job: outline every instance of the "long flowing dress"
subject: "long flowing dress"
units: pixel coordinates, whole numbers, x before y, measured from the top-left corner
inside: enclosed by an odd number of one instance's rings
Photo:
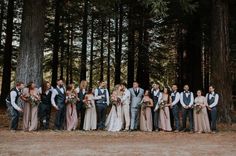
[[[67,129],[68,131],[75,130],[77,128],[78,122],[77,112],[76,108],[77,98],[75,94],[73,93],[71,93],[71,94],[67,96],[66,111],[66,121]]]
[[[23,96],[28,100],[24,101],[23,118],[23,130],[26,131],[32,131],[37,130],[38,122],[38,104],[33,103],[30,99],[29,101],[29,97],[38,96],[39,96],[39,93],[37,88],[33,89],[35,90],[30,93],[29,88],[25,88],[23,91]]]
[[[111,98],[112,104],[113,104],[110,112],[106,120],[105,126],[106,128],[106,130],[114,132],[119,131],[121,130],[123,125],[122,110],[121,102],[120,97],[116,96],[118,95],[113,94]]]
[[[198,96],[200,97],[196,97],[194,101],[195,102],[194,109],[194,131],[197,132],[209,132],[211,131],[210,128],[209,120],[207,112],[207,106],[208,106],[206,98],[203,96]],[[197,106],[200,106],[198,105],[202,106],[201,108]]]
[[[161,130],[168,131],[172,131],[170,120],[170,114],[169,107],[167,106],[163,106],[165,107],[159,107],[159,117],[158,126]],[[171,103],[171,99],[170,96],[166,95],[163,94],[162,100],[166,105],[170,103]]]
[[[148,102],[143,102],[141,107],[140,118],[140,130],[143,131],[150,131],[148,132],[152,131],[153,127],[151,108],[149,105],[150,105],[150,101],[146,101]]]
[[[97,116],[95,102],[95,98],[91,93],[89,96],[89,94],[85,96],[86,103],[87,107],[86,106],[85,116],[84,120],[83,129],[87,131],[92,130],[96,130],[97,126]]]

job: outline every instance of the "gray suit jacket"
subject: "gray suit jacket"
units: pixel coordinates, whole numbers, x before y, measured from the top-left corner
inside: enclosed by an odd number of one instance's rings
[[[141,88],[139,88],[139,91],[137,95],[135,93],[134,89],[132,88],[129,89],[131,96],[131,106],[130,104],[131,108],[136,108],[140,107],[140,103],[142,99],[144,94],[144,90]]]

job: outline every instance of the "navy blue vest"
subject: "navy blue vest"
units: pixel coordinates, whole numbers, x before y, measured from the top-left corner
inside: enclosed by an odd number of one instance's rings
[[[160,94],[160,90],[155,97],[154,92],[153,90],[152,94],[154,105],[156,105],[158,103]]]
[[[102,93],[100,88],[97,88],[98,92],[98,96],[102,96],[103,94],[104,98],[103,96],[102,99],[97,100],[96,103],[101,104],[107,104],[107,99],[106,92],[105,88],[103,93]]]
[[[65,93],[63,94],[60,89],[56,87],[55,89],[56,89],[58,93],[55,98],[55,101],[57,105],[64,106],[65,104],[65,100],[66,98]]]
[[[171,96],[172,102],[175,100],[177,92],[174,93],[173,91],[174,96]]]
[[[187,97],[184,91],[183,94],[183,101],[185,105],[189,105],[191,101],[191,92],[189,92],[189,96]]]
[[[15,103],[18,104],[18,98],[20,97],[20,93],[16,88],[16,87],[12,89],[11,89],[10,93],[11,91],[15,91],[17,94],[16,98],[15,99]],[[11,102],[11,99],[10,94],[9,94],[6,99],[8,102]]]
[[[78,94],[78,96],[80,100],[78,103],[80,104],[78,105],[83,105],[83,101],[86,94],[87,93],[83,94],[83,90],[81,88]]]
[[[210,98],[210,94],[208,94],[208,96],[207,101],[209,105],[213,104],[215,100],[215,96],[216,94],[215,92],[212,98]]]
[[[44,93],[41,94],[41,100],[42,104],[49,105],[51,105],[51,98],[52,92],[53,91],[49,90],[48,94]]]

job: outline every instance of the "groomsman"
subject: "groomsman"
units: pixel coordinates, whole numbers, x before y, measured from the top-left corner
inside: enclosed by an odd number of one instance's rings
[[[128,86],[124,83],[122,83],[121,86],[122,91],[124,92],[123,95],[121,99],[122,107],[122,111],[125,123],[125,130],[123,131],[128,131],[130,126],[130,102],[131,96],[130,91],[125,87]]]
[[[40,127],[42,129],[47,129],[49,128],[49,124],[51,113],[51,108],[52,104],[51,103],[52,89],[51,84],[47,81],[43,82],[42,88],[41,86],[39,89],[39,93],[41,97],[41,102],[39,106],[39,111],[38,115],[39,113]]]
[[[209,92],[206,96],[206,97],[209,107],[210,111],[209,109],[209,116],[211,127],[212,133],[216,133],[216,129],[217,113],[217,107],[219,99],[219,96],[216,92],[215,94],[215,90],[214,86],[209,86]]]
[[[65,105],[66,93],[64,86],[64,83],[62,79],[58,79],[60,80],[57,80],[57,85],[53,90],[51,98],[51,102],[53,106],[57,111],[56,114],[55,125],[55,129],[58,130],[63,130],[65,121],[65,113],[66,109]]]
[[[178,103],[179,105],[180,95],[178,91],[177,92],[178,88],[177,85],[173,85],[172,87],[172,91],[171,95],[172,103],[170,109],[171,107],[170,119],[171,117],[171,125],[173,130],[175,130],[175,132],[179,132],[179,125],[180,127],[179,118],[179,108]]]
[[[10,93],[6,99],[6,104],[8,108],[9,113],[11,118],[11,123],[10,128],[12,132],[15,132],[17,130],[18,126],[19,119],[20,113],[21,112],[23,112],[22,107],[21,109],[18,105],[18,100],[20,97],[21,91],[24,87],[24,83],[22,82],[17,82],[15,87],[12,89],[11,89]]]
[[[86,95],[87,83],[87,81],[86,80],[83,80],[80,82],[80,86],[76,88],[76,92],[79,99],[80,99],[77,104],[77,115],[79,116],[80,113],[80,123],[79,130],[83,130],[84,120],[86,108],[85,109],[84,103],[83,101]]]
[[[186,85],[184,87],[184,92],[181,92],[180,96],[180,100],[181,104],[184,109],[183,110],[183,117],[182,121],[183,127],[182,127],[183,129],[181,130],[186,131],[186,124],[187,116],[189,117],[190,131],[191,132],[193,132],[193,108],[194,98],[193,93],[189,91],[189,87],[190,86]]]
[[[152,100],[153,98],[154,106],[152,107],[152,111],[153,125],[153,129],[156,131],[158,131],[159,127],[158,126],[159,114],[159,110],[157,109],[160,102],[162,98],[162,93],[161,93],[159,88],[159,84],[153,84],[151,92]]]
[[[141,88],[139,88],[139,86],[138,82],[133,82],[133,88],[130,88],[129,90],[131,94],[131,123],[130,130],[132,131],[137,130],[138,126],[139,118],[140,107],[142,99],[144,94],[144,90]]]
[[[96,106],[97,114],[98,117],[97,124],[99,130],[103,130],[105,127],[106,113],[106,109],[109,104],[109,93],[107,89],[106,88],[106,83],[104,81],[100,81],[99,83],[99,87],[95,89]]]

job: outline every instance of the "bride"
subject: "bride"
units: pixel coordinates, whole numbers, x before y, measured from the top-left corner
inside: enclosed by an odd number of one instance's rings
[[[120,85],[116,85],[114,90],[111,96],[111,100],[112,106],[111,110],[108,116],[105,124],[106,128],[106,130],[114,132],[119,131],[122,129],[123,122],[122,120],[122,116],[121,99],[122,94],[121,90],[121,86]]]

